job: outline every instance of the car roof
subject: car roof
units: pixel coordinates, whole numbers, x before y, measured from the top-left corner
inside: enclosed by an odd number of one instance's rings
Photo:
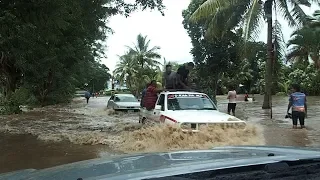
[[[165,92],[161,92],[161,94],[166,94],[164,95],[169,94],[206,94],[204,93],[197,92],[187,91],[163,91]]]
[[[132,94],[115,94],[115,96],[135,96]]]

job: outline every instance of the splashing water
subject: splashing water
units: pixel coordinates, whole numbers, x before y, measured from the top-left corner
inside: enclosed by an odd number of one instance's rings
[[[179,127],[166,125],[158,125],[150,127],[143,128],[130,132],[122,132],[120,139],[120,143],[116,144],[116,148],[121,151],[129,153],[132,152],[155,152],[186,149],[206,149],[211,148],[215,146],[234,145],[261,145],[265,143],[262,136],[261,130],[258,126],[249,124],[245,130],[241,129],[214,127],[207,127],[202,129],[198,132],[183,132]]]
[[[238,129],[223,129],[220,127],[207,127],[196,133],[184,132],[177,127],[164,125],[146,126],[142,127],[138,122],[138,113],[130,113],[116,112],[103,106],[99,108],[80,104],[73,103],[67,106],[57,106],[35,109],[20,115],[16,115],[4,117],[0,122],[0,132],[5,132],[13,134],[30,134],[36,136],[38,140],[54,142],[67,141],[74,144],[93,145],[101,144],[109,146],[118,151],[129,153],[132,152],[149,152],[188,149],[206,149],[214,146],[233,145],[251,145],[264,144],[261,130],[255,125],[248,125],[246,130]]]

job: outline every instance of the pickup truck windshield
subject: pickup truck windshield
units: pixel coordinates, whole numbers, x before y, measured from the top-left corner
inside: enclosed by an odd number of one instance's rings
[[[169,94],[168,97],[167,102],[168,106],[168,110],[216,110],[216,107],[206,95],[192,94],[182,95],[184,94]]]

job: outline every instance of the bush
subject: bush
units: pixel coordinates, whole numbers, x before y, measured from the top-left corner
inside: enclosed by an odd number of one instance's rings
[[[287,96],[287,93],[285,92],[280,92],[276,93],[276,96]]]
[[[33,105],[37,103],[37,101],[36,99],[28,89],[24,88],[19,88],[9,96],[7,97],[2,96],[0,99],[0,114],[16,114],[21,112],[19,105]]]

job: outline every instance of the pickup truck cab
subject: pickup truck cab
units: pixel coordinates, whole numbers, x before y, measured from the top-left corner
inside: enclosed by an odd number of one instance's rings
[[[199,131],[200,127],[203,126],[217,125],[218,124],[226,126],[237,126],[244,127],[246,126],[246,122],[235,117],[218,111],[216,106],[210,98],[206,94],[197,92],[177,91],[169,92],[171,91],[166,91],[159,94],[154,110],[149,111],[144,108],[140,109],[139,119],[139,123],[156,123],[175,124],[179,126],[184,130]]]

